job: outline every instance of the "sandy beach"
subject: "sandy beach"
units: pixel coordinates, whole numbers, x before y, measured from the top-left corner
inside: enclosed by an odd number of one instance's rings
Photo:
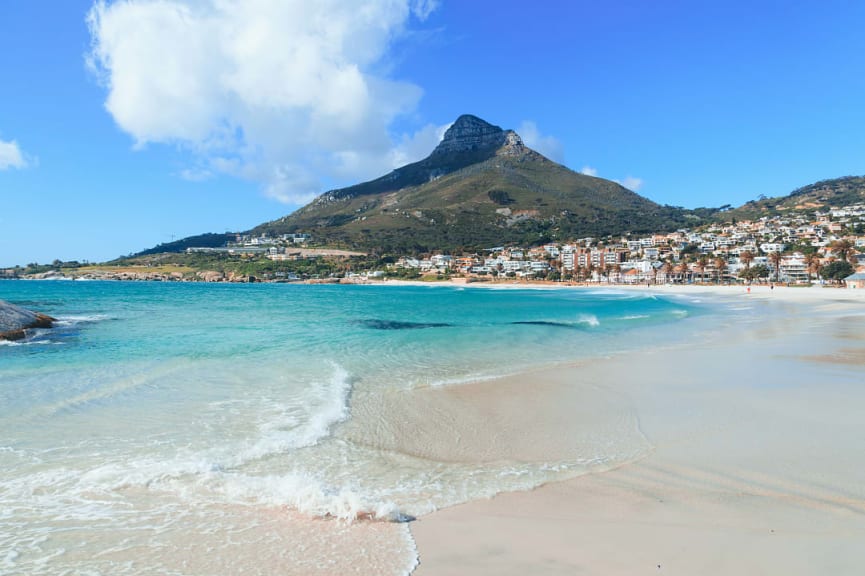
[[[865,291],[822,288],[752,287],[657,287],[649,291],[695,298],[722,299],[748,310],[748,325],[731,325],[720,318],[699,326],[685,344],[613,357],[592,363],[448,389],[427,391],[423,403],[443,415],[450,410],[473,415],[473,429],[460,432],[442,425],[458,438],[476,438],[463,452],[485,451],[491,459],[542,458],[590,438],[592,427],[609,425],[626,411],[636,424],[634,445],[644,440],[647,449],[622,466],[545,485],[530,492],[509,493],[437,511],[410,524],[420,557],[418,576],[457,574],[679,574],[683,575],[770,574],[861,574],[863,569],[862,543],[865,539],[865,432],[863,371],[865,360]],[[423,434],[414,441],[423,446]]]

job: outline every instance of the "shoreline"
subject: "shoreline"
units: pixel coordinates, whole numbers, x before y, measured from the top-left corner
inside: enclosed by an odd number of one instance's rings
[[[528,492],[510,492],[436,511],[409,525],[421,562],[413,574],[568,574],[572,573],[615,574],[656,573],[681,574],[779,573],[792,574],[855,573],[859,567],[858,545],[865,537],[865,460],[854,439],[865,436],[865,426],[854,409],[865,397],[856,385],[865,364],[865,331],[856,322],[865,319],[865,291],[754,287],[748,294],[743,287],[665,286],[660,290],[632,287],[650,293],[753,302],[755,329],[726,325],[708,343],[695,341],[670,349],[640,351],[625,358],[615,356],[588,366],[557,368],[521,376],[533,388],[553,380],[597,381],[610,390],[628,396],[636,409],[640,426],[653,446],[647,456],[603,472],[594,472],[541,486]],[[638,379],[633,377],[634,365],[640,366]],[[532,392],[521,401],[534,402]]]
[[[160,273],[134,272],[112,272],[108,274],[95,276],[85,275],[43,274],[34,276],[0,277],[0,280],[46,282],[63,281],[90,282],[94,281],[117,282],[154,282],[188,284],[283,284],[306,285],[354,285],[377,286],[441,286],[450,287],[534,289],[609,289],[644,290],[669,289],[674,291],[695,289],[724,292],[734,289],[745,291],[749,288],[753,290],[794,289],[799,290],[810,289],[849,290],[846,286],[838,284],[797,284],[766,282],[746,284],[682,283],[662,283],[566,282],[559,281],[514,279],[478,279],[474,277],[455,277],[447,279],[423,280],[409,280],[392,278],[372,279],[363,277],[284,280],[256,279],[250,280],[246,277],[241,276],[211,280],[201,276],[195,279]]]

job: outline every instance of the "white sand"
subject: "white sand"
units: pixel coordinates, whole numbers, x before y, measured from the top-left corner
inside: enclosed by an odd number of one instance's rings
[[[539,385],[523,397],[493,403],[492,396],[504,390],[487,384],[465,386],[458,394],[464,400],[474,395],[477,405],[496,404],[500,420],[509,421],[509,409],[520,427],[534,426],[519,406],[537,406],[537,396],[575,382],[597,382],[610,394],[627,396],[638,417],[640,429],[653,448],[645,458],[615,469],[544,486],[531,492],[502,494],[490,500],[468,503],[424,516],[410,526],[421,558],[417,575],[462,574],[619,574],[746,575],[865,574],[865,291],[816,288],[714,288],[661,286],[650,290],[711,298],[734,298],[753,308],[754,322],[746,328],[719,324],[717,331],[681,348],[643,352],[589,365],[526,375]],[[550,428],[543,409],[533,411],[539,429]],[[507,393],[518,394],[533,387],[509,387]],[[528,449],[525,442],[513,442],[520,455]],[[509,427],[510,436],[519,438],[519,431]],[[562,406],[553,412],[560,422]],[[573,395],[562,401],[579,403]]]

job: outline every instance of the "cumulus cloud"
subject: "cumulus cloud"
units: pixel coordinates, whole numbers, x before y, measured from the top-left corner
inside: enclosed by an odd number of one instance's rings
[[[542,135],[538,129],[536,123],[532,121],[523,121],[517,131],[525,144],[530,148],[555,161],[560,163],[564,161],[563,147],[561,142],[556,137]]]
[[[642,188],[643,184],[643,180],[640,178],[628,176],[622,180],[615,180],[620,184],[626,188],[632,191],[637,192]]]
[[[204,168],[195,167],[191,168],[187,168],[180,171],[178,175],[183,179],[192,182],[201,182],[206,181],[212,178],[214,174],[209,170]]]
[[[441,142],[447,129],[453,124],[449,123],[444,125],[438,125],[429,124],[424,127],[412,135],[406,134],[402,136],[400,141],[397,146],[393,148],[390,158],[391,169],[400,167],[405,165],[422,159],[429,155],[437,145]]]
[[[415,139],[430,138],[425,129],[416,135],[393,138],[389,129],[394,119],[414,110],[422,92],[418,86],[386,76],[388,49],[405,33],[413,18],[425,20],[439,4],[434,0],[129,0],[112,2],[95,2],[87,17],[92,43],[87,62],[107,88],[106,110],[139,148],[153,143],[178,145],[197,154],[196,168],[181,176],[194,178],[211,171],[259,181],[268,196],[289,203],[303,202],[319,191],[324,181],[376,177],[401,154],[411,158]]]
[[[34,162],[24,154],[15,140],[9,141],[0,140],[0,170],[17,169],[22,169],[31,165]]]
[[[411,10],[419,20],[426,20],[432,12],[434,12],[438,7],[440,3],[438,0],[413,0]]]
[[[640,178],[628,176],[623,179],[611,179],[615,182],[632,191],[637,192],[642,188],[644,181]],[[582,174],[594,177],[598,177],[598,170],[586,164],[580,171]]]

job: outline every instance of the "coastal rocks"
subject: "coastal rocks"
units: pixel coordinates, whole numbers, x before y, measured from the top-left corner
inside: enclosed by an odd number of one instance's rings
[[[205,282],[222,282],[225,278],[224,274],[220,272],[211,270],[207,270],[205,271],[199,271],[196,275],[199,279]]]
[[[51,328],[55,319],[46,315],[28,310],[7,302],[0,300],[0,340],[19,340],[25,338],[27,329],[38,328]]]

